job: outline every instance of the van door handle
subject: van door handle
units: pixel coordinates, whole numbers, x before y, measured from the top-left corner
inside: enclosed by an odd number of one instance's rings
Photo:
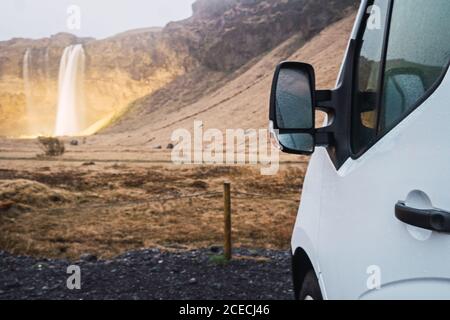
[[[401,221],[407,224],[417,227],[430,230],[439,232],[450,233],[450,213],[442,210],[436,209],[419,209],[408,207],[405,202],[401,201],[396,204],[395,211],[396,218]]]

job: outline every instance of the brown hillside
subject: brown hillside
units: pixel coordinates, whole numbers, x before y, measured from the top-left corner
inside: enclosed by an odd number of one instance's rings
[[[85,74],[85,110],[81,110],[83,126],[80,130],[82,134],[91,134],[122,115],[127,110],[142,106],[140,99],[150,95],[152,103],[146,98],[145,108],[147,113],[169,102],[171,110],[193,103],[198,97],[218,89],[244,71],[242,67],[261,55],[268,52],[295,34],[301,43],[308,40],[329,25],[345,16],[347,8],[355,6],[357,0],[197,0],[193,6],[193,16],[185,20],[170,23],[164,28],[149,28],[133,30],[102,40],[81,39],[69,34],[60,34],[39,40],[17,39],[0,42],[0,136],[16,137],[21,136],[52,135],[54,131],[58,92],[58,72],[63,51],[68,45],[83,44],[86,57]],[[25,68],[26,55],[29,67]],[[134,130],[135,126],[125,129]]]
[[[217,72],[205,71],[192,74],[179,79],[155,94],[137,102],[132,111],[115,125],[89,140],[96,142],[105,142],[124,145],[146,145],[150,147],[158,145],[164,145],[170,142],[171,133],[178,128],[192,129],[194,120],[200,120],[204,122],[205,128],[216,128],[221,129],[232,128],[255,129],[267,127],[268,100],[274,67],[280,62],[287,59],[307,62],[313,64],[316,70],[318,88],[333,88],[353,24],[355,13],[350,13],[346,18],[328,27],[310,41],[303,45],[301,36],[293,36],[266,55],[253,60],[235,73],[236,77],[232,79],[233,75],[226,76]]]

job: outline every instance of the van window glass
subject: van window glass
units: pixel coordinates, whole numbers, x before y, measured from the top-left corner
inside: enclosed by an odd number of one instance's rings
[[[367,9],[363,28],[363,32],[357,53],[355,69],[355,85],[353,102],[352,121],[352,148],[354,153],[358,153],[363,149],[376,137],[378,120],[377,97],[379,92],[379,88],[381,73],[381,63],[383,55],[383,49],[384,37],[388,5],[388,0],[375,0],[370,3]]]
[[[382,112],[380,119],[380,133],[386,132],[414,108],[427,92],[440,78],[447,66],[450,58],[450,0],[400,0],[394,1],[388,43],[384,76]]]

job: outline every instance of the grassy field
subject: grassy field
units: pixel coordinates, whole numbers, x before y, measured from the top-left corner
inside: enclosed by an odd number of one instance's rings
[[[12,159],[0,159],[0,249],[11,253],[39,257],[76,259],[87,252],[102,258],[110,258],[130,250],[150,247],[188,249],[221,245],[223,234],[223,181],[232,182],[233,245],[257,248],[288,249],[296,214],[305,170],[304,162],[283,164],[276,176],[261,176],[258,167],[238,166],[231,167],[215,166],[178,166],[140,161],[103,161],[99,162],[89,161],[36,161],[32,159]]]

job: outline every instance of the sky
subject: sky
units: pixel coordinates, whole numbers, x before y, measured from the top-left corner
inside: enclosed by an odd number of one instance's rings
[[[128,30],[146,27],[163,26],[169,22],[183,19],[188,17],[192,14],[191,6],[194,0],[0,0],[0,41],[17,37],[37,39],[50,36],[59,32],[68,32],[83,37],[105,38]]]

